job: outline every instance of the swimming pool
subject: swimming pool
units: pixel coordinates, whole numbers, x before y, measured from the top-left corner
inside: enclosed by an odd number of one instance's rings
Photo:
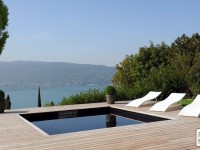
[[[25,114],[21,114],[21,116],[39,128],[43,131],[50,135],[75,132],[82,131],[98,129],[105,128],[122,126],[127,125],[139,124],[147,122],[159,121],[163,120],[167,120],[166,118],[162,118],[134,112],[108,107],[102,107],[100,108],[81,109],[73,110],[60,111],[50,112],[39,113]]]

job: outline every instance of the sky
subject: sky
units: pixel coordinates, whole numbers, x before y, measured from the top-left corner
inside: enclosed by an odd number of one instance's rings
[[[93,64],[110,66],[114,66],[123,60],[126,55],[134,54],[138,53],[139,47],[149,46],[151,40],[155,44],[159,44],[163,41],[169,45],[179,36],[183,34],[190,36],[194,33],[200,33],[200,21],[199,17],[200,11],[199,7],[200,5],[200,0],[3,0],[9,9],[9,25],[7,29],[10,36],[6,44],[4,51],[0,57],[0,61],[30,60],[35,61],[60,62],[69,62],[83,64]]]

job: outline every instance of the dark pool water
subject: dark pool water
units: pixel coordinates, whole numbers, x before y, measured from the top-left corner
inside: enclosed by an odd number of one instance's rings
[[[36,121],[32,122],[34,125],[38,127],[45,132],[50,135],[66,133],[82,131],[88,130],[92,130],[96,129],[112,127],[128,125],[137,124],[143,123],[143,122],[130,119],[123,117],[120,116],[107,114],[108,115],[102,115],[90,116],[71,118],[59,119],[40,121]]]

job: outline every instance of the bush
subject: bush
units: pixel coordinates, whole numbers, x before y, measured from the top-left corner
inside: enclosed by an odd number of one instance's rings
[[[116,90],[115,87],[111,86],[107,86],[105,90],[105,93],[108,95],[115,95],[116,94]]]
[[[131,100],[142,97],[142,96],[146,95],[149,91],[153,90],[152,87],[153,86],[147,86],[151,83],[149,82],[145,79],[137,82],[135,83],[137,84],[130,86],[117,87],[116,90],[116,94],[118,98],[118,100],[122,101],[125,100]]]
[[[50,102],[46,102],[45,106],[47,107],[54,106],[54,102],[52,101]]]
[[[120,87],[116,87],[116,92],[117,100],[127,100],[127,96],[125,91],[126,91],[124,88]]]
[[[156,71],[151,73],[149,78],[154,86],[154,89],[158,91],[162,91],[162,93],[160,97],[160,99],[164,99],[169,96],[172,92],[183,93],[181,92],[190,94],[188,87],[188,83],[187,80],[186,75],[181,72],[180,71],[170,67],[163,67]]]
[[[103,102],[107,101],[105,99],[105,93],[102,91],[94,89],[90,89],[84,92],[80,92],[76,94],[72,95],[69,97],[67,98],[65,97],[61,100],[62,101],[57,104],[59,105],[64,105],[79,104],[92,103]]]
[[[134,99],[136,98],[135,94],[135,90],[133,86],[124,86],[122,87],[118,87],[116,88],[116,92],[117,100],[120,101]]]
[[[0,90],[0,99],[5,99],[5,95],[4,91]]]

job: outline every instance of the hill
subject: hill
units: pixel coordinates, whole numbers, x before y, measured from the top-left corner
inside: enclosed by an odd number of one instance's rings
[[[115,68],[101,65],[78,64],[73,63],[57,62],[48,62],[26,61],[15,61],[13,62],[0,62],[0,86],[20,86],[18,87],[25,86],[45,86],[49,87],[54,86],[80,85],[95,84],[107,84],[111,83],[112,76],[113,76],[115,72]]]

